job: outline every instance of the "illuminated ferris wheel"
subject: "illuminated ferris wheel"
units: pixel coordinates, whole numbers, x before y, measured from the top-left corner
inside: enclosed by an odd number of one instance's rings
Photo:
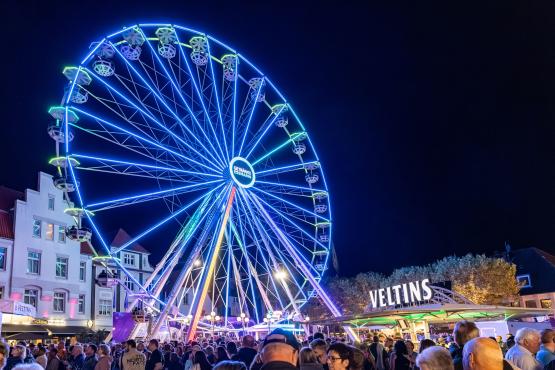
[[[82,241],[94,240],[94,245],[139,287],[129,308],[147,307],[154,313],[148,336],[154,337],[166,321],[187,317],[189,339],[203,326],[203,311],[208,301],[212,312],[222,318],[217,324],[221,328],[233,328],[237,319],[234,309],[258,324],[280,311],[279,320],[303,320],[302,305],[316,296],[336,315],[340,313],[318,284],[328,263],[331,234],[330,200],[322,167],[310,136],[292,107],[272,82],[240,53],[208,35],[181,26],[168,24],[140,24],[125,28],[91,44],[90,50],[79,65],[64,68],[63,73],[68,80],[61,106],[52,107],[49,112],[56,122],[49,127],[49,133],[56,143],[56,157],[49,162],[59,171],[55,183],[75,206],[65,211],[76,218],[78,225],[67,230],[69,238]],[[150,278],[140,284],[116,256],[145,237],[166,252]],[[106,244],[106,232],[124,218],[141,230],[128,242],[115,249]],[[185,293],[193,297],[186,313],[176,309]],[[157,243],[169,234],[174,240],[164,246]]]

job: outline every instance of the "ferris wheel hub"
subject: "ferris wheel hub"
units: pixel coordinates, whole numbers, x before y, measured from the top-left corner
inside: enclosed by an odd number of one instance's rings
[[[252,165],[249,161],[242,157],[234,157],[230,162],[229,167],[230,175],[232,179],[239,187],[246,188],[253,186],[255,179],[255,172]]]

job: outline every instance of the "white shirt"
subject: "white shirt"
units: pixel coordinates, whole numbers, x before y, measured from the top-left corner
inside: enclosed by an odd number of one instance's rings
[[[45,354],[41,355],[36,358],[36,362],[44,369],[46,369],[47,363],[47,358]]]
[[[543,366],[539,363],[531,352],[524,347],[519,345],[520,344],[516,344],[509,349],[504,358],[509,361],[514,365],[518,367],[523,370],[543,370]]]

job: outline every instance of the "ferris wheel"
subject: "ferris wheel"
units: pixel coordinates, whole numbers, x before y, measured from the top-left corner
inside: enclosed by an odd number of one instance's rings
[[[155,313],[148,335],[154,337],[167,320],[188,316],[188,338],[192,338],[203,322],[207,301],[211,311],[223,319],[217,324],[222,328],[233,328],[237,319],[232,310],[258,324],[280,311],[280,320],[303,320],[302,306],[313,297],[319,299],[337,316],[341,314],[319,284],[329,260],[332,223],[329,194],[321,164],[308,132],[290,104],[268,77],[237,51],[206,34],[173,24],[138,24],[118,31],[95,42],[79,65],[66,67],[63,72],[68,81],[61,104],[48,110],[55,121],[47,130],[56,143],[56,156],[49,161],[57,170],[56,185],[75,206],[65,211],[75,217],[77,225],[67,230],[68,237],[84,242],[91,240],[138,288],[129,309],[148,307]],[[145,238],[165,253],[151,276],[143,282],[138,281],[118,258],[121,252]],[[105,234],[122,220],[132,223],[139,231],[131,240],[117,248],[110,248]],[[183,296],[190,293],[193,298],[185,313],[177,309]],[[169,235],[173,237],[165,246],[159,243]]]

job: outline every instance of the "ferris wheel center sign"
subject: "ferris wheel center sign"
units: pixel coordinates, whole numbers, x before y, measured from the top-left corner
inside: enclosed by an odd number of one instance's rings
[[[236,184],[240,187],[244,188],[248,188],[252,186],[255,181],[255,173],[253,168],[251,164],[245,159],[241,157],[234,157],[230,162],[229,169],[231,177]]]

